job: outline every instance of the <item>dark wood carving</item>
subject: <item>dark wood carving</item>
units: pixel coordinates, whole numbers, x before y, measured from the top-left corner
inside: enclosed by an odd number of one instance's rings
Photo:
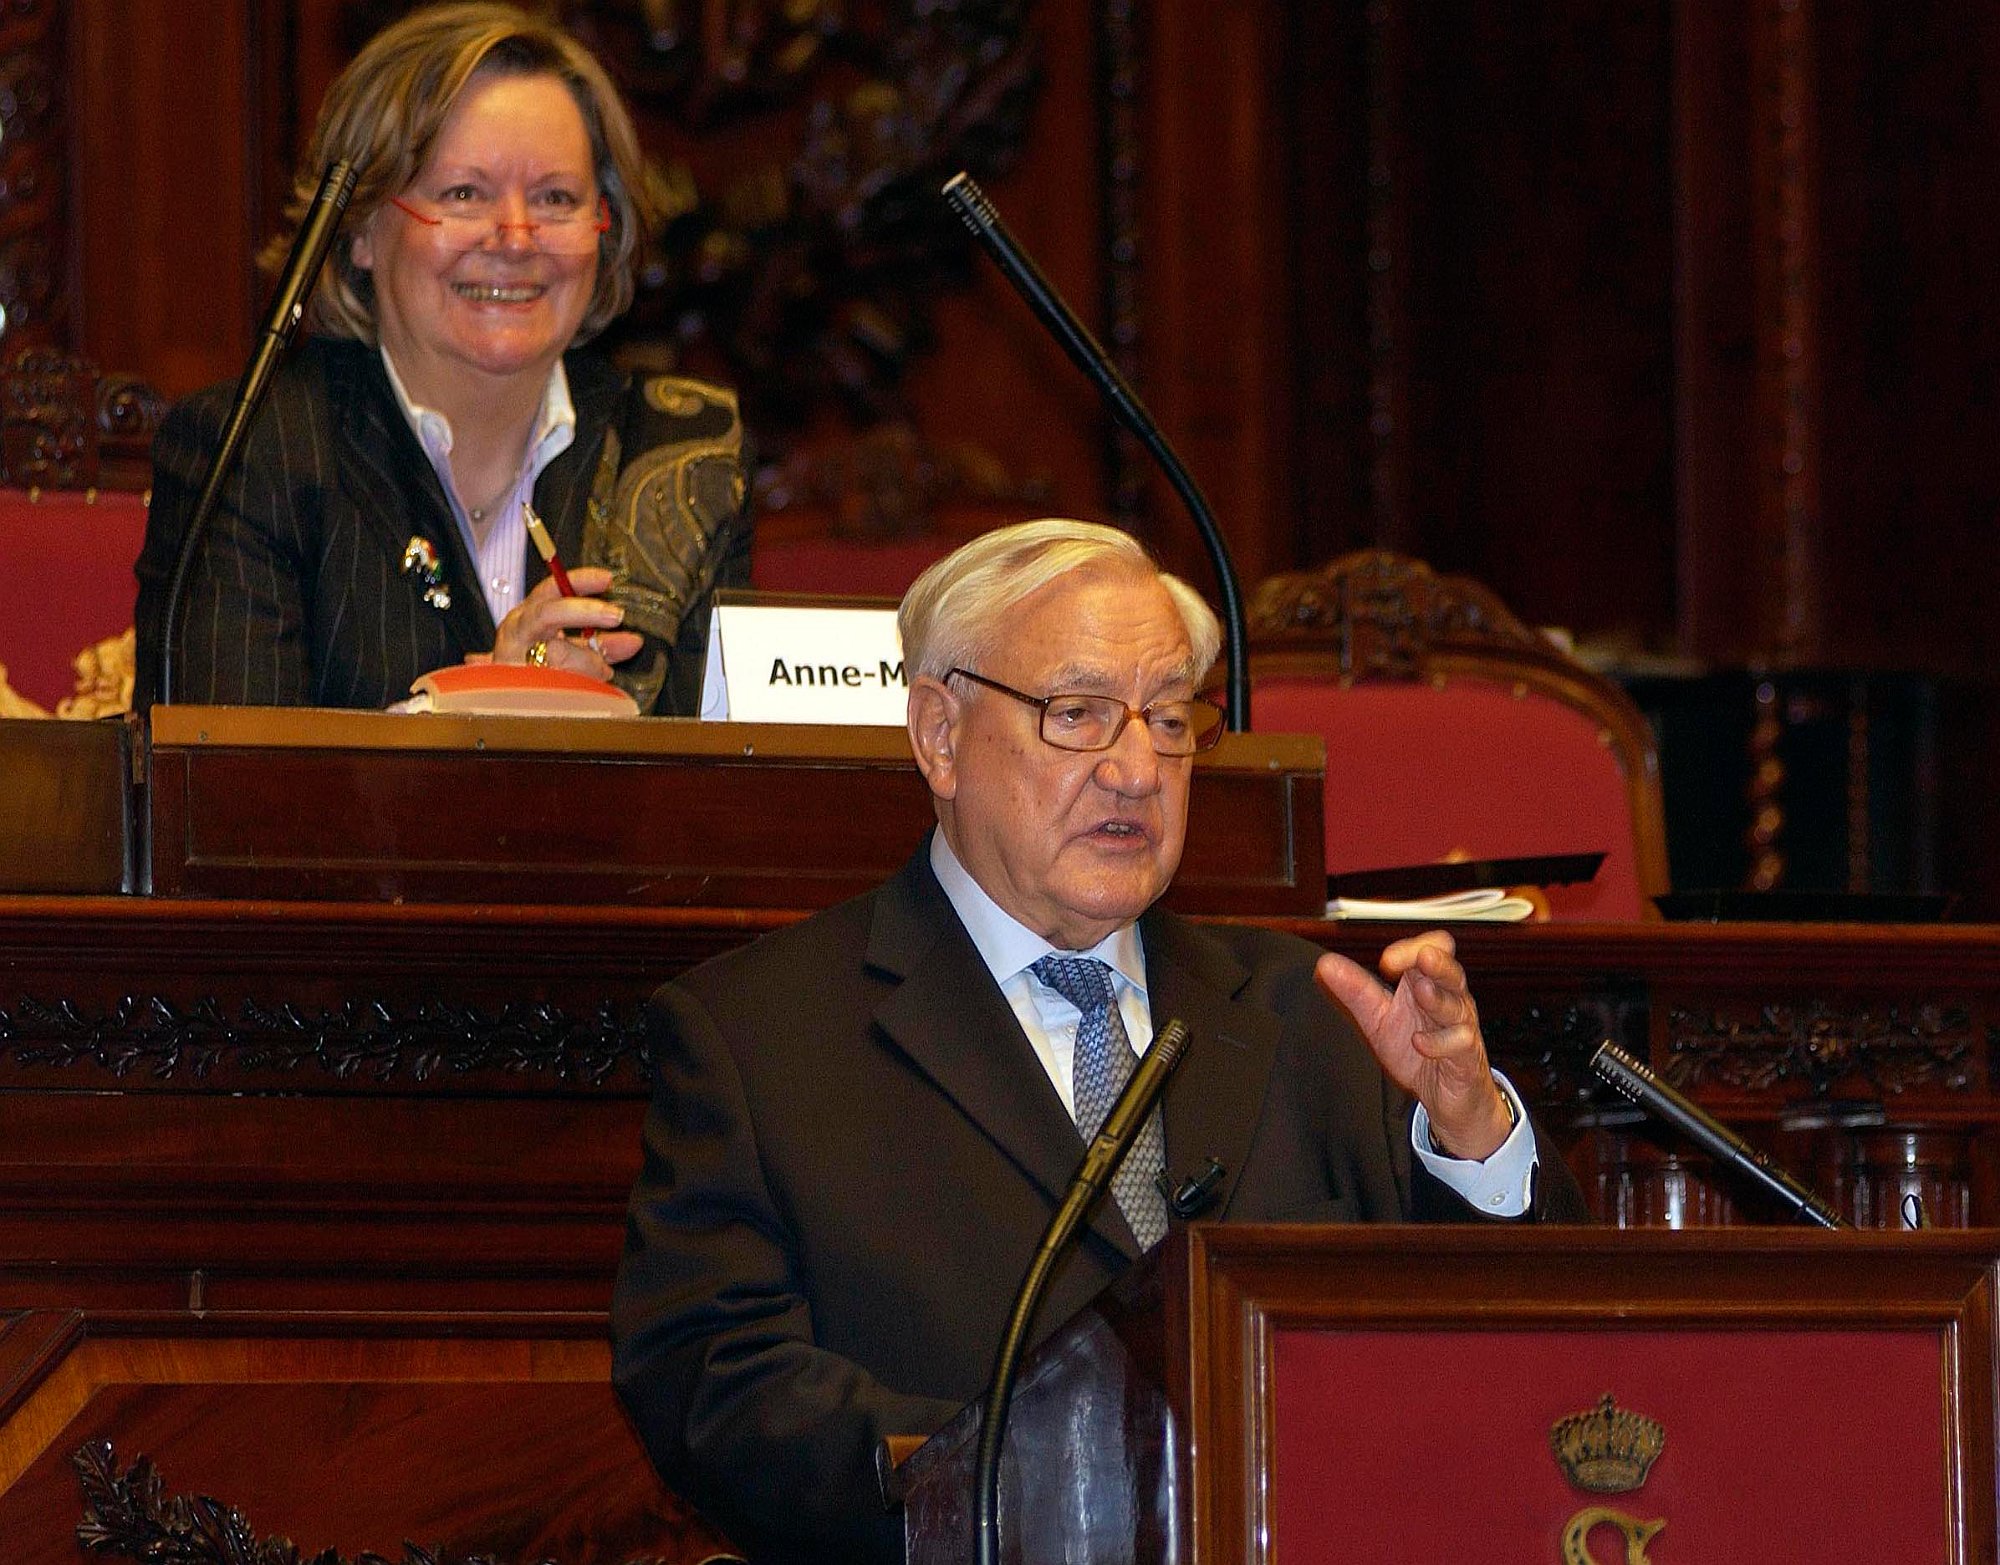
[[[1674,1009],[1669,1013],[1666,1075],[1684,1089],[1705,1086],[1758,1091],[1800,1086],[1814,1096],[1860,1091],[1880,1096],[1899,1096],[1924,1087],[1960,1094],[1984,1087],[1986,1047],[1967,1006],[1923,1002],[1877,1009],[1826,998],[1791,1004],[1767,1004],[1746,1015]]]
[[[1745,845],[1750,858],[1744,881],[1746,890],[1773,891],[1784,883],[1787,865],[1782,840],[1786,819],[1784,789],[1787,768],[1777,750],[1785,727],[1775,682],[1761,679],[1754,694],[1755,714],[1750,730],[1746,795],[1750,821],[1745,833]]]
[[[0,1084],[9,1088],[9,1164],[0,1159],[0,1195],[22,1212],[77,1205],[79,1154],[138,1128],[220,1153],[251,1124],[291,1125],[291,1104],[321,1103],[300,1125],[339,1124],[360,1170],[394,1185],[414,1112],[438,1134],[437,1157],[462,1158],[461,1132],[476,1122],[502,1146],[573,1146],[584,1122],[611,1126],[592,1206],[590,1253],[615,1254],[615,1217],[629,1173],[647,1062],[640,1007],[658,981],[798,915],[745,909],[254,904],[118,898],[0,899]],[[1961,1137],[1955,1152],[1924,1143],[1923,1162],[1964,1195],[1934,1202],[1941,1223],[1963,1208],[1975,1223],[1999,1216],[2000,932],[1985,928],[1531,925],[1458,930],[1492,1055],[1570,1145],[1598,1115],[1593,1162],[1650,1191],[1602,1213],[1612,1221],[1699,1220],[1721,1208],[1667,1191],[1663,1181],[1705,1177],[1688,1155],[1613,1120],[1585,1062],[1601,1038],[1616,1039],[1800,1171],[1880,1166],[1888,1152],[1863,1147],[1882,1130]],[[183,1172],[122,1160],[93,1175],[119,1203],[176,1184]],[[1389,931],[1298,920],[1281,927],[1371,963]],[[1842,1173],[1856,1210],[1881,1200]]]
[[[0,481],[17,487],[68,488],[144,488],[149,479],[149,445],[167,408],[164,399],[136,375],[101,375],[91,361],[46,347],[32,347],[12,355],[0,371]]]
[[[288,1080],[300,1087],[354,1081],[383,1085],[439,1079],[469,1086],[494,1078],[515,1085],[639,1085],[649,1078],[650,1060],[638,1008],[602,1002],[592,1015],[577,1017],[550,1003],[510,1004],[491,1014],[482,1006],[439,999],[400,1004],[390,999],[355,997],[334,1008],[287,1001],[269,1005],[245,998],[231,1016],[216,997],[207,994],[185,1008],[163,995],[123,996],[107,1011],[85,1011],[69,1000],[50,1002],[31,996],[0,1012],[0,1061],[78,1074],[95,1070],[117,1079],[140,1075],[159,1083],[201,1082],[216,1077]]]
[[[332,1546],[307,1556],[291,1540],[280,1537],[259,1538],[245,1513],[221,1500],[205,1496],[170,1495],[151,1459],[142,1455],[121,1474],[112,1442],[98,1439],[79,1447],[72,1457],[86,1507],[76,1529],[78,1544],[94,1553],[149,1565],[347,1565],[347,1559]],[[459,1555],[435,1545],[428,1548],[405,1542],[400,1565],[502,1565],[491,1554]],[[393,1565],[387,1557],[365,1550],[354,1557],[354,1565]],[[623,1565],[664,1565],[661,1555],[632,1556]]]
[[[1554,661],[1565,661],[1547,638],[1525,626],[1490,589],[1466,577],[1439,574],[1422,561],[1384,549],[1344,554],[1318,570],[1282,573],[1265,579],[1253,592],[1247,610],[1251,636],[1275,644],[1328,643],[1337,653],[1342,676],[1405,679],[1416,677],[1431,653],[1455,647],[1501,650]]]
[[[15,347],[64,341],[70,328],[69,261],[65,239],[65,0],[14,0],[0,14],[0,344]]]
[[[94,411],[94,372],[85,361],[48,349],[30,349],[11,358],[0,386],[0,456],[8,483],[21,487],[79,488],[95,484],[98,458]]]

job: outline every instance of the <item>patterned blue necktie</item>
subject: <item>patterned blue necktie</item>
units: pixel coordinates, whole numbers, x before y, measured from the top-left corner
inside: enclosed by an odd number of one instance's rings
[[[1029,968],[1036,978],[1068,1000],[1080,1013],[1074,1046],[1073,1082],[1076,1125],[1085,1144],[1094,1139],[1137,1064],[1116,1003],[1109,966],[1095,957],[1066,957],[1050,954]],[[1164,1136],[1161,1109],[1156,1105],[1113,1180],[1113,1194],[1143,1250],[1163,1239],[1167,1230],[1166,1204],[1156,1184],[1164,1165]]]

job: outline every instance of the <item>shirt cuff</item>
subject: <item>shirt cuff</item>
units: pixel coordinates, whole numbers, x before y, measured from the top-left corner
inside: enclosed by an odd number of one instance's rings
[[[1520,1217],[1528,1211],[1538,1164],[1538,1152],[1526,1109],[1510,1082],[1497,1070],[1492,1076],[1508,1102],[1516,1123],[1505,1141],[1484,1162],[1451,1158],[1436,1151],[1431,1140],[1428,1112],[1418,1103],[1412,1125],[1412,1147],[1425,1169],[1483,1215],[1498,1217]]]

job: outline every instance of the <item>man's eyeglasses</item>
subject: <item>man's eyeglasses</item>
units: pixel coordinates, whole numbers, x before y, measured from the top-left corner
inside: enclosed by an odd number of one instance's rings
[[[501,203],[480,197],[441,204],[391,197],[391,203],[430,232],[437,241],[453,251],[468,252],[484,245],[490,236],[499,236],[503,241],[510,230],[520,230],[530,245],[549,255],[578,256],[591,253],[611,227],[611,212],[607,197],[600,195],[594,206],[546,210],[532,220],[521,222],[505,220]]]
[[[1212,748],[1224,733],[1225,715],[1221,706],[1206,696],[1157,701],[1138,710],[1113,697],[1073,693],[1033,696],[961,667],[953,667],[945,677],[959,676],[1040,710],[1040,737],[1055,748],[1082,753],[1111,749],[1133,716],[1144,721],[1155,751],[1162,756],[1183,757]]]

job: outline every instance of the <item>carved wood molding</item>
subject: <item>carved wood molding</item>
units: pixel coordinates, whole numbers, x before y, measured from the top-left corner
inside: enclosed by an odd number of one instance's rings
[[[13,346],[61,341],[70,324],[69,275],[64,203],[66,62],[64,28],[65,0],[14,0],[0,11],[0,343]]]
[[[1803,1003],[1669,1009],[1664,1076],[1685,1091],[1705,1087],[1764,1092],[1792,1084],[1818,1098],[1860,1087],[1877,1096],[1896,1096],[1921,1090],[1959,1095],[1985,1091],[1988,1043],[1967,1005],[1926,1003],[1857,1005],[1818,999]]]
[[[650,1057],[640,1007],[602,1002],[591,1015],[575,1015],[549,1003],[508,1004],[490,1012],[478,1006],[434,999],[403,1006],[383,999],[356,999],[335,1009],[244,1000],[232,1018],[213,997],[186,1006],[154,995],[125,997],[109,1010],[95,1013],[69,1000],[22,999],[11,1011],[0,1010],[0,1061],[24,1068],[105,1073],[114,1078],[213,1085],[242,1078],[273,1078],[299,1085],[312,1076],[340,1083],[523,1087],[639,1090],[650,1078]]]
[[[1440,575],[1423,561],[1387,550],[1366,550],[1342,555],[1320,570],[1282,573],[1266,578],[1253,592],[1247,610],[1251,638],[1270,651],[1295,643],[1329,643],[1338,651],[1341,673],[1358,677],[1413,678],[1434,652],[1451,649],[1504,651],[1550,662],[1567,663],[1545,637],[1523,624],[1491,590],[1467,577]]]
[[[282,1537],[260,1538],[243,1512],[221,1500],[206,1496],[169,1495],[154,1462],[143,1454],[121,1474],[112,1442],[98,1438],[79,1447],[71,1456],[86,1506],[75,1531],[79,1546],[91,1552],[153,1565],[347,1565],[347,1558],[331,1547],[306,1556],[293,1541]],[[500,1565],[492,1555],[450,1555],[439,1546],[423,1547],[405,1541],[400,1565]],[[623,1565],[692,1565],[649,1554],[627,1558]],[[365,1551],[354,1557],[354,1565],[393,1565],[386,1557]],[[709,1554],[699,1565],[736,1560],[738,1556]]]
[[[1562,1108],[1588,1102],[1614,1102],[1587,1064],[1598,1045],[1608,1039],[1643,1057],[1646,1051],[1648,1001],[1641,985],[1608,983],[1600,992],[1561,1001],[1532,1000],[1516,1005],[1491,998],[1481,1006],[1481,1029],[1494,1064],[1536,1105]]]
[[[11,356],[0,370],[0,480],[18,487],[70,488],[143,486],[151,440],[166,412],[166,401],[138,376],[123,374],[100,376],[92,361],[47,346],[28,347]]]

